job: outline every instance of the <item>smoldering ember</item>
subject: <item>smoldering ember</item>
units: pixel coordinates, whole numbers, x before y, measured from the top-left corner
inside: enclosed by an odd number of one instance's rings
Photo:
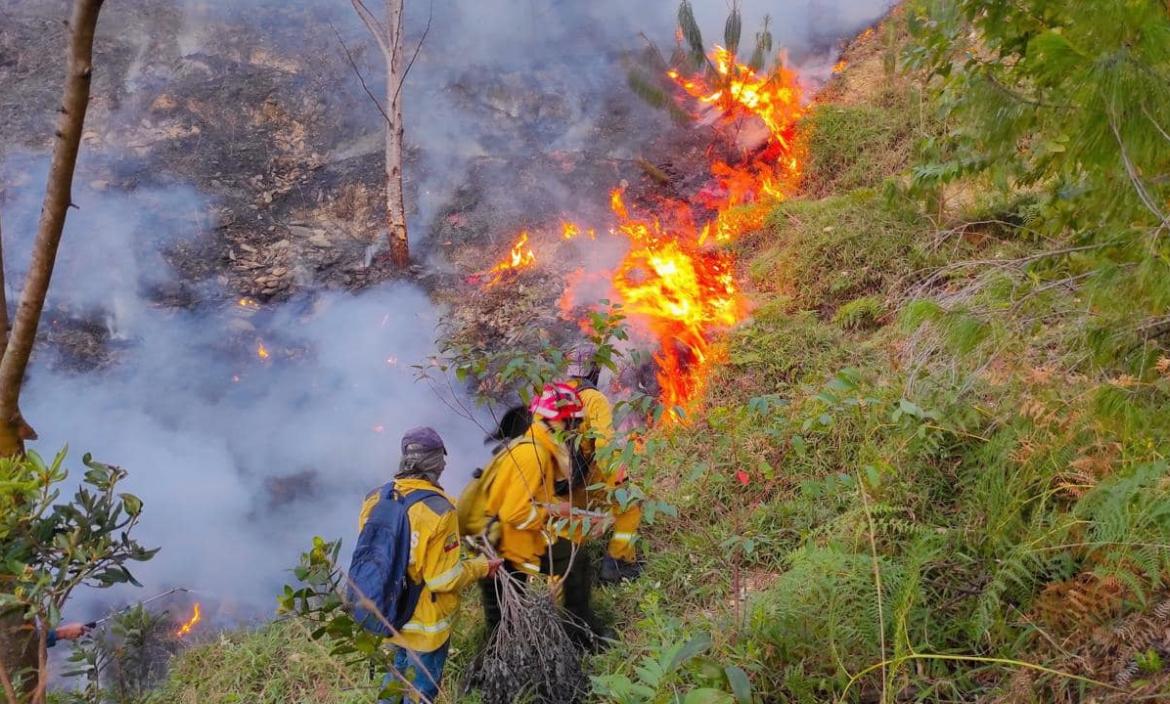
[[[976,0],[661,0],[656,2],[276,0],[6,0],[0,8],[0,220],[6,341],[0,351],[1,540],[0,679],[9,701],[463,701],[1071,701],[1072,681],[1108,697],[1164,692],[1166,592],[1140,557],[1079,553],[1071,546],[1104,538],[1106,497],[1164,483],[1160,469],[1136,469],[1130,484],[1105,485],[1122,463],[1161,468],[1157,415],[1114,422],[1092,414],[1120,406],[1091,380],[1137,395],[1162,389],[1170,364],[1155,304],[1115,312],[1094,281],[1153,281],[1139,255],[1083,224],[1098,178],[1122,195],[1098,209],[1125,231],[1165,227],[1165,161],[1137,148],[1164,138],[1163,88],[1131,72],[1110,83],[1150,97],[1137,108],[1064,86],[1076,72],[1025,63],[1091,53],[1080,11],[1029,0],[1034,12],[980,9]],[[968,464],[1026,465],[1060,436],[1069,450],[1026,489],[1018,469],[986,491],[1040,498],[1004,517],[1002,548],[945,548],[963,516],[995,513],[965,504]],[[377,563],[425,593],[399,623],[369,589],[361,550],[399,518],[412,529],[408,556]],[[1114,18],[1116,41],[1155,76],[1167,62],[1137,29],[1170,21],[1135,5]],[[1110,124],[1082,145],[1044,112],[1063,99]],[[1072,343],[1081,316],[1124,319],[1134,339]],[[902,464],[949,475],[916,494]],[[1126,642],[1080,640],[1067,629],[1108,626]],[[921,584],[937,585],[938,618],[918,609]],[[1154,528],[1160,509],[1126,497]],[[412,504],[410,481],[442,494]],[[1049,553],[1011,553],[1027,537]],[[521,558],[521,533],[542,546]],[[1001,447],[996,432],[1027,424]],[[1034,33],[1000,36],[1031,21]]]

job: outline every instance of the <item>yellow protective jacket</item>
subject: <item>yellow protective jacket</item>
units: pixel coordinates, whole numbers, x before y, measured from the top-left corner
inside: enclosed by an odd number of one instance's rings
[[[427,490],[437,493],[411,506],[407,514],[411,529],[411,551],[407,574],[411,580],[423,586],[414,614],[402,628],[399,636],[389,639],[393,644],[421,652],[431,652],[442,646],[450,636],[451,620],[458,609],[460,589],[487,576],[488,564],[485,557],[463,559],[456,515],[450,499],[440,488],[422,478],[401,478],[395,480],[395,486],[404,497],[417,490]],[[382,495],[380,488],[368,494],[361,508],[359,519],[359,532]]]
[[[612,408],[608,398],[598,389],[591,387],[580,388],[580,381],[574,380],[569,384],[579,388],[579,394],[584,405],[585,417],[580,429],[583,437],[582,448],[588,456],[593,456],[612,443],[614,433]]]
[[[545,421],[539,420],[534,421],[523,441],[515,442],[493,459],[496,475],[487,490],[484,503],[485,511],[490,518],[498,522],[500,530],[498,548],[502,557],[517,569],[533,574],[539,573],[540,559],[550,544],[550,535],[546,527],[549,515],[543,506],[555,502],[554,485],[559,472],[557,443]]]
[[[617,501],[609,501],[607,495],[628,479],[609,463],[599,462],[595,458],[588,481],[590,485],[605,484],[608,490],[589,494],[583,491],[573,491],[572,503],[579,508],[607,508],[614,518],[613,533],[606,552],[612,557],[626,561],[633,561],[636,555],[634,544],[642,516],[641,506],[634,504],[623,510]],[[613,417],[611,405],[607,397],[595,388],[588,387],[578,390],[585,409],[585,417],[581,430],[583,436],[582,449],[587,455],[596,458],[596,454],[612,443],[614,436]],[[580,383],[575,380],[571,384],[579,387]]]

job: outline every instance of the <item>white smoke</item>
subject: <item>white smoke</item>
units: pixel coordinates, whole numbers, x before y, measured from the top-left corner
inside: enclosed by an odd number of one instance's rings
[[[75,476],[83,451],[131,471],[126,487],[146,501],[140,541],[164,548],[154,560],[134,569],[147,590],[119,594],[129,600],[175,585],[203,591],[257,613],[268,613],[275,594],[312,534],[341,537],[351,546],[363,493],[388,479],[396,463],[398,437],[408,426],[436,426],[451,450],[445,484],[456,491],[484,456],[481,428],[450,410],[410,369],[433,352],[440,312],[419,288],[400,282],[356,294],[321,293],[255,312],[240,310],[215,283],[181,281],[165,254],[210,236],[209,200],[189,184],[154,185],[123,193],[88,180],[82,167],[51,293],[51,314],[80,319],[99,312],[116,344],[112,366],[88,373],[66,372],[51,348],[39,348],[24,392],[23,410],[42,437],[33,447],[48,456],[68,442]],[[450,86],[456,80],[489,80],[502,72],[526,72],[564,98],[571,130],[550,136],[546,149],[569,149],[588,144],[601,106],[593,102],[600,87],[624,84],[619,57],[642,46],[641,31],[668,51],[674,40],[676,0],[576,2],[548,0],[435,0],[433,26],[407,84],[407,140],[422,152],[423,175],[417,177],[414,238],[427,231],[437,207],[463,178],[470,159],[492,153],[505,165],[526,156],[499,148],[500,139],[456,100]],[[330,21],[351,45],[365,44],[366,82],[381,87],[380,58],[345,0],[316,5],[257,0],[234,3],[178,0],[183,11],[172,49],[181,57],[209,50],[219,21],[242,22],[261,32],[281,25],[276,43],[331,34]],[[812,0],[782,3],[747,0],[744,7],[744,46],[769,12],[777,47],[787,46],[795,59],[824,53],[834,40],[872,21],[888,8],[889,0]],[[44,159],[0,154],[0,182],[11,186],[0,200],[9,282],[20,282],[44,184]],[[339,56],[324,57],[342,89],[358,96],[359,130],[339,142],[379,146],[380,119]],[[708,43],[721,40],[727,0],[697,0],[694,7]],[[124,84],[133,89],[159,78],[144,39],[138,42]],[[104,13],[99,34],[114,35],[130,22],[142,38],[138,9],[112,6]],[[546,193],[572,217],[589,205],[581,191],[550,180]],[[188,289],[197,309],[159,304],[158,288]],[[411,2],[408,27],[414,45],[432,9],[428,3]],[[149,95],[123,104],[120,119],[139,121]],[[587,197],[605,201],[605,186]],[[255,352],[262,343],[270,356],[262,361]]]
[[[70,372],[65,354],[39,347],[23,395],[23,411],[41,434],[31,448],[49,457],[68,443],[74,477],[81,475],[80,455],[86,452],[131,471],[125,487],[146,502],[139,538],[145,545],[163,547],[157,558],[132,570],[151,593],[175,585],[205,592],[254,614],[269,612],[275,594],[313,535],[340,537],[351,546],[363,494],[389,479],[396,467],[399,436],[409,426],[432,425],[445,437],[450,454],[444,485],[456,492],[483,457],[482,429],[449,408],[429,386],[416,380],[415,364],[425,364],[433,351],[439,312],[417,287],[404,283],[386,285],[357,294],[325,293],[260,311],[225,303],[213,310],[177,310],[152,304],[149,288],[175,276],[157,250],[145,257],[142,245],[166,248],[185,242],[195,214],[207,210],[208,202],[188,187],[115,193],[80,185],[74,190],[78,208],[68,216],[45,326],[64,326],[66,311],[119,310],[125,300],[133,314],[117,320],[117,333],[129,342],[118,345],[112,368],[86,373]],[[38,206],[34,195],[45,174],[45,162],[11,158],[0,167],[0,178],[26,184],[3,203],[3,229],[12,280],[22,280]],[[263,343],[267,359],[256,353]]]

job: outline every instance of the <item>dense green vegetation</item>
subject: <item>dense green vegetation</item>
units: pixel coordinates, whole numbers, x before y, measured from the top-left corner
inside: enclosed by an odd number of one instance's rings
[[[1170,77],[1170,18],[1165,3],[938,0],[908,6],[887,21],[910,31],[877,31],[852,63],[876,63],[887,84],[867,102],[819,105],[810,115],[806,196],[777,206],[765,230],[737,245],[758,303],[752,320],[732,333],[704,409],[685,426],[656,432],[638,469],[643,487],[679,512],[647,529],[643,579],[602,594],[603,605],[617,621],[623,641],[590,662],[600,698],[626,702],[674,701],[678,693],[705,685],[744,695],[727,666],[746,671],[757,701],[1134,701],[1170,693],[1165,633],[1170,624],[1170,342]],[[287,624],[193,649],[177,662],[165,701],[351,702],[345,678]],[[471,603],[451,671],[453,683],[478,635]]]

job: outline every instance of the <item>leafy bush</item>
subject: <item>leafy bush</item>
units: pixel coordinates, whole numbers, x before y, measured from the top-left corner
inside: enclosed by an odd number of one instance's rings
[[[138,584],[127,567],[132,562],[150,560],[157,551],[144,548],[130,536],[140,519],[143,503],[134,495],[118,491],[127,471],[95,461],[88,453],[81,458],[87,469],[70,502],[57,502],[68,473],[63,467],[66,451],[60,451],[48,465],[33,451],[22,457],[0,457],[0,584],[4,587],[0,595],[0,647],[4,656],[0,672],[9,700],[43,702],[48,676],[46,661],[46,632],[61,623],[61,614],[72,592],[81,585],[102,588],[124,583]],[[32,667],[23,667],[32,652]]]

